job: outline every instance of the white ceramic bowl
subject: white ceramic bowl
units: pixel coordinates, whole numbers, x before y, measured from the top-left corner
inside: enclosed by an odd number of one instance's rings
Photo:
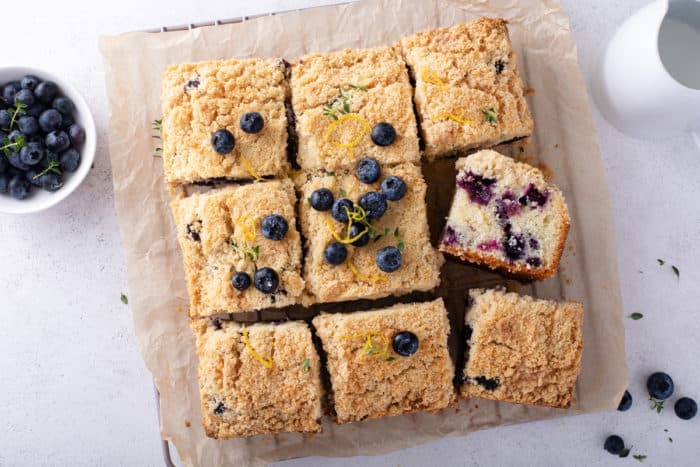
[[[74,173],[64,173],[64,186],[54,192],[49,192],[33,186],[29,197],[23,200],[17,200],[4,193],[0,193],[0,213],[23,214],[41,211],[57,204],[71,194],[80,184],[89,172],[94,160],[96,144],[96,133],[94,120],[88,105],[75,88],[64,80],[50,73],[37,69],[25,67],[0,67],[0,86],[8,82],[20,79],[24,76],[29,74],[37,76],[43,81],[54,81],[59,88],[61,94],[71,99],[77,108],[74,114],[75,122],[79,124],[84,128],[86,136],[85,141],[80,149],[81,157],[80,165]],[[1,153],[0,157],[5,157]]]

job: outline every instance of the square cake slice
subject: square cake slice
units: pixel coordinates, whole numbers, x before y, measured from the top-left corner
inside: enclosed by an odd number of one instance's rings
[[[332,397],[337,423],[344,423],[421,411],[433,411],[453,405],[455,398],[453,382],[454,376],[454,366],[448,351],[449,322],[442,298],[428,303],[399,304],[388,308],[363,312],[322,314],[313,319],[313,324],[327,354],[327,365],[332,387]]]
[[[380,178],[369,184],[363,182],[355,175],[331,175],[320,173],[301,177],[299,212],[301,229],[306,243],[304,274],[306,285],[305,304],[377,298],[433,289],[439,284],[440,267],[443,263],[442,255],[431,245],[425,204],[426,184],[418,167],[411,163],[388,168],[382,167]]]
[[[199,358],[198,372],[203,426],[207,436],[220,439],[286,432],[312,433],[321,431],[321,399],[323,391],[320,379],[320,360],[312,341],[312,333],[305,322],[265,323],[246,325],[228,321],[203,319],[190,321],[196,340],[197,353]]]
[[[415,83],[415,103],[425,147],[425,157],[430,160],[440,157],[458,154],[472,148],[489,146],[532,134],[533,122],[524,95],[523,85],[519,75],[516,57],[512,48],[506,23],[503,19],[481,18],[474,21],[447,28],[427,30],[405,38],[401,40],[402,51]]]
[[[460,393],[462,397],[476,397],[517,403],[564,408],[568,408],[573,398],[574,386],[580,370],[580,364],[583,347],[582,328],[583,307],[580,303],[543,300],[497,290],[474,289],[469,292],[470,304],[466,314],[467,346]]]
[[[285,78],[285,64],[282,60],[264,59],[212,61],[173,65],[163,73],[162,92],[162,136],[164,171],[167,182],[177,185],[223,178],[237,180],[282,174],[287,168],[287,121],[285,104],[288,88]]]
[[[291,181],[282,180],[227,187],[174,200],[172,204],[183,260],[190,300],[190,316],[203,317],[223,313],[247,312],[272,307],[284,307],[298,302],[305,286],[301,274],[301,242],[296,226],[294,189]]]
[[[373,157],[382,164],[395,164],[403,162],[418,163],[420,159],[416,123],[412,105],[412,92],[406,68],[398,48],[386,47],[354,50],[347,49],[334,53],[306,55],[291,65],[291,90],[298,142],[297,162],[306,170],[325,169],[331,171],[354,168],[361,156]]]
[[[541,171],[527,164],[519,162],[491,150],[483,150],[473,155],[458,159],[456,163],[457,172],[455,193],[440,246],[440,250],[465,260],[528,279],[541,280],[556,274],[569,229],[570,219],[564,196],[555,185],[547,183]]]

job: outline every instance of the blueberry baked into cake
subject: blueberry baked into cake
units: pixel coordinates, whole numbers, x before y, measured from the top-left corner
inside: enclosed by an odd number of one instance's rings
[[[467,333],[466,340],[465,363],[462,374],[461,397],[474,397],[526,404],[566,408],[572,403],[575,382],[579,373],[583,345],[582,336],[582,322],[583,308],[580,303],[543,300],[497,290],[474,289],[469,292],[470,303],[465,320]]]
[[[433,411],[453,405],[455,398],[453,385],[454,367],[448,351],[447,340],[450,329],[446,310],[441,298],[427,303],[401,304],[388,308],[362,312],[322,314],[313,319],[313,324],[327,354],[327,364],[332,386],[331,396],[337,423],[344,423],[419,411]]]
[[[245,325],[229,321],[203,319],[191,321],[191,327],[195,335],[199,362],[198,370],[203,424],[207,435],[219,439],[268,433],[293,432],[315,433],[321,431],[321,400],[323,392],[320,380],[320,360],[312,341],[312,335],[307,324],[299,321]]]
[[[483,265],[525,278],[539,280],[553,276],[557,270],[569,228],[569,214],[563,195],[557,187],[546,182],[541,171],[527,164],[517,162],[492,150],[483,150],[471,156],[457,160],[456,190],[439,249],[467,261]]]

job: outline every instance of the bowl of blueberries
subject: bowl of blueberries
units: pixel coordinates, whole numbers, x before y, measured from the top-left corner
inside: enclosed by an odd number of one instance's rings
[[[0,67],[0,212],[18,214],[41,211],[57,204],[77,188],[91,168],[94,158],[96,145],[94,120],[85,100],[71,85],[49,73],[35,69],[23,67]]]

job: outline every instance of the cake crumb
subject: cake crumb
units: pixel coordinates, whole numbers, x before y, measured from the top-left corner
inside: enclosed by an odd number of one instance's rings
[[[189,428],[191,426],[191,422],[189,420],[185,420],[184,425],[185,423],[185,427]]]

